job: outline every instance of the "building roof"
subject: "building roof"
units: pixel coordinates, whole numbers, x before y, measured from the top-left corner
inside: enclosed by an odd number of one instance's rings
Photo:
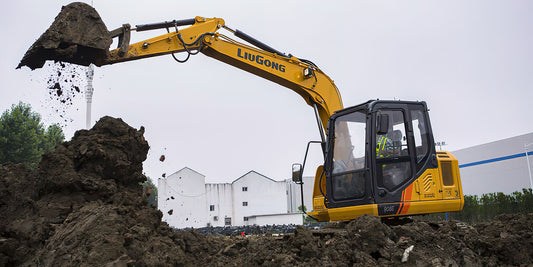
[[[228,182],[218,183],[206,183],[206,185],[209,184],[232,184],[248,175],[252,173],[254,173],[260,176],[273,182],[285,182],[288,180],[278,181],[277,181],[264,175],[253,170],[250,171],[236,179],[229,183]],[[167,177],[169,177],[181,172],[185,170],[188,170],[200,175],[205,178],[206,176],[188,167],[185,167],[171,174],[166,176]],[[165,178],[158,178],[161,179],[167,179]]]
[[[522,146],[518,148],[520,149],[524,149],[524,145],[528,145],[530,141],[533,142],[533,132],[529,133],[528,133],[511,137],[485,143],[476,145],[469,147],[456,150],[451,153],[460,153],[464,151],[469,151],[469,150],[481,148],[493,146],[499,144],[513,142],[523,142]]]
[[[250,173],[254,173],[264,178],[274,182],[279,182],[277,181],[276,181],[268,177],[253,170],[250,171],[233,181],[232,184],[236,182],[242,178],[250,174]]]
[[[185,170],[188,170],[193,172],[199,175],[200,175],[205,178],[205,175],[202,174],[188,167],[185,167],[169,175],[166,176],[168,177],[174,175]]]

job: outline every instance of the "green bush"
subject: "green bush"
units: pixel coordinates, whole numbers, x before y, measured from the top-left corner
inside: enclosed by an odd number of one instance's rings
[[[480,198],[476,195],[465,195],[464,197],[465,203],[462,211],[447,213],[449,220],[456,220],[473,223],[492,220],[496,216],[502,214],[525,213],[533,213],[533,190],[530,188],[525,188],[521,191],[516,191],[507,196],[501,192],[483,194]],[[423,215],[422,218],[429,220],[446,220],[446,213],[437,213],[433,214]]]

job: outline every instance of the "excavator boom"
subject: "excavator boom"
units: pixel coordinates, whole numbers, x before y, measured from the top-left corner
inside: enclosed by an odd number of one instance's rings
[[[321,127],[325,131],[329,117],[336,111],[343,108],[342,100],[339,92],[333,81],[322,71],[310,61],[300,59],[293,56],[288,56],[265,44],[239,30],[234,30],[226,26],[224,20],[220,18],[212,18],[196,17],[191,19],[142,25],[138,25],[133,29],[126,25],[112,32],[112,37],[119,37],[118,48],[111,51],[109,56],[102,65],[105,65],[151,57],[171,54],[179,61],[174,55],[181,53],[186,53],[186,60],[190,56],[200,52],[208,56],[276,83],[288,88],[302,96],[307,103],[316,109],[319,115]],[[127,44],[131,31],[141,31],[158,29],[163,28],[169,29],[169,33],[132,44]],[[240,42],[218,32],[224,28],[249,44]],[[189,26],[186,28],[177,30],[179,26]]]

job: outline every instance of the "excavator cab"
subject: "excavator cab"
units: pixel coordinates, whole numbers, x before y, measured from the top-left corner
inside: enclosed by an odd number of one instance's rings
[[[313,212],[309,213],[320,221],[330,221],[349,220],[364,214],[372,214],[384,217],[461,210],[463,205],[463,200],[457,161],[452,155],[446,152],[436,152],[426,102],[374,100],[357,106],[340,110],[330,117],[328,124],[324,169],[317,173],[313,195]],[[447,199],[443,192],[451,192]]]

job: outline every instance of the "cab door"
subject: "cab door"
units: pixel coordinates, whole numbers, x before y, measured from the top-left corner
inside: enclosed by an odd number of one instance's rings
[[[391,102],[393,103],[379,103],[374,106],[373,118],[375,122],[374,124],[372,138],[374,149],[372,158],[374,168],[373,177],[377,203],[394,203],[402,201],[403,192],[413,179],[414,175],[412,145],[412,128],[409,124],[408,113],[408,106],[404,104]],[[378,206],[378,212],[395,214],[401,206],[398,205]]]
[[[325,169],[326,174],[327,208],[334,208],[365,205],[374,203],[372,195],[370,175],[368,156],[369,150],[367,125],[370,121],[370,117],[365,106],[357,106],[359,107],[349,108],[335,113],[330,119],[328,126],[328,140],[327,157]]]
[[[439,189],[441,185],[437,168],[438,164],[435,152],[434,142],[425,102],[393,101],[376,102],[371,108],[373,116],[372,139],[375,149],[372,159],[374,163],[372,177],[374,184],[375,198],[378,205],[378,212],[380,216],[397,215],[406,213],[410,206],[405,203],[422,200],[437,200],[442,198],[442,193]]]

